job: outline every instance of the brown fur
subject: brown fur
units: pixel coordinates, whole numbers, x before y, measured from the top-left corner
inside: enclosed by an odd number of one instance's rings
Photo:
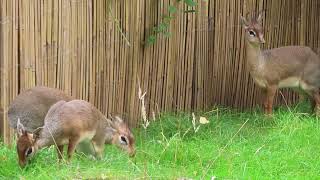
[[[18,134],[17,147],[17,152],[19,160],[19,164],[23,167],[27,160],[26,155],[27,146],[32,146],[29,144],[33,144],[32,134],[31,133],[38,129],[35,135],[39,136],[39,127],[42,127],[44,124],[44,120],[50,107],[57,102],[61,100],[69,101],[73,99],[72,97],[57,89],[39,86],[27,90],[19,94],[14,100],[10,106],[8,115],[9,119],[10,126],[16,129],[18,120],[19,118],[24,128],[20,130],[22,133]],[[122,122],[117,125],[111,125],[114,127],[106,127],[105,132],[106,140],[105,144],[114,144],[129,153],[129,155],[132,155],[134,151],[134,140],[130,141],[129,145],[133,146],[130,150],[129,146],[120,146],[118,141],[116,141],[120,135],[131,137],[134,139],[131,132],[126,123]],[[91,146],[91,144],[81,143],[78,150],[82,153],[82,148],[86,148],[87,146]],[[127,131],[121,132],[116,129],[121,126],[125,126]],[[57,150],[59,158],[62,158],[61,154],[62,148],[60,145]],[[94,155],[94,150],[85,153]],[[24,134],[27,134],[29,138],[25,138]],[[112,139],[116,139],[113,143]]]
[[[68,101],[74,98],[57,89],[41,86],[37,86],[26,90],[20,93],[13,101],[9,106],[8,115],[9,123],[12,128],[17,129],[17,122],[19,118],[22,125],[24,129],[22,129],[20,135],[18,132],[17,147],[17,152],[20,166],[24,166],[26,162],[26,157],[25,152],[29,146],[34,142],[31,138],[32,133],[36,130],[40,130],[38,128],[43,126],[45,117],[49,109],[52,105],[58,101],[63,100]]]
[[[113,127],[117,130],[112,137],[112,144],[116,144],[119,148],[124,150],[128,152],[130,156],[134,156],[135,154],[135,140],[133,134],[132,134],[130,129],[127,124],[122,121],[119,117],[115,117],[115,120],[113,120]],[[119,137],[122,137],[120,136],[126,137],[128,140],[128,145],[125,145],[125,146],[120,143],[119,142]]]
[[[320,98],[319,94],[320,80],[320,58],[309,47],[301,46],[288,46],[267,50],[261,50],[261,45],[264,41],[263,31],[261,23],[261,14],[258,18],[254,18],[249,22],[243,17],[241,17],[243,26],[245,30],[247,63],[250,73],[257,85],[264,89],[266,94],[264,105],[265,112],[268,114],[272,114],[273,99],[278,88],[292,88],[299,89],[309,96],[314,105],[314,109],[318,116],[320,113]]]
[[[57,102],[61,100],[69,101],[73,99],[72,97],[57,89],[40,86],[37,86],[26,90],[19,94],[10,105],[8,112],[9,123],[12,128],[16,129],[18,117],[24,126],[26,131],[31,132],[35,131],[37,128],[42,127],[44,123],[44,119],[50,107]]]
[[[26,163],[27,159],[26,152],[33,144],[33,138],[25,131],[20,137],[17,141],[17,152],[19,160],[19,165],[22,167],[24,167]]]
[[[68,102],[64,101],[59,101],[50,108],[44,120],[44,126],[41,131],[39,136],[34,143],[30,143],[24,142],[30,147],[18,146],[18,151],[23,148],[26,149],[32,147],[35,152],[44,147],[45,147],[57,144],[58,156],[60,160],[62,157],[63,146],[67,144],[68,146],[67,154],[69,159],[71,158],[78,144],[85,139],[90,139],[94,148],[97,157],[101,157],[107,139],[112,139],[111,143],[116,145],[122,149],[126,150],[132,157],[135,153],[134,138],[128,126],[120,119],[113,121],[108,120],[101,112],[88,102],[81,100],[73,100]],[[19,155],[19,161],[26,161],[26,158]],[[126,144],[122,143],[121,139],[126,139]],[[29,141],[28,139],[24,139],[25,141]],[[23,155],[26,153],[19,153]]]

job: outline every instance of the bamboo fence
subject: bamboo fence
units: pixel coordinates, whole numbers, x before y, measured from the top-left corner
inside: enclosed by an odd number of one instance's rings
[[[137,126],[140,118],[139,83],[142,91],[146,91],[147,113],[167,111],[209,110],[215,105],[236,107],[240,109],[254,107],[261,103],[261,90],[255,86],[246,69],[243,32],[239,16],[265,9],[264,24],[266,44],[264,48],[270,48],[288,45],[308,45],[320,54],[320,0],[199,0],[195,7],[188,7],[182,1],[170,0],[0,0],[0,66],[1,72],[0,101],[0,133],[6,143],[14,133],[8,125],[6,112],[10,103],[19,92],[36,85],[41,85],[58,88],[78,98],[87,100],[92,103],[104,113],[118,113],[128,119],[131,126]],[[155,25],[159,24],[168,13],[168,5],[175,5],[178,9],[171,21],[169,30],[172,34],[169,38],[159,35],[154,45],[148,46],[144,43]],[[282,90],[275,103],[291,103],[298,99],[297,95],[287,90]],[[197,12],[184,13],[184,11],[192,9]]]

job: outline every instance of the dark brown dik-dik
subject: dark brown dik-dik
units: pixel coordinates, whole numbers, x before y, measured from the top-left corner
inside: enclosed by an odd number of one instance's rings
[[[69,101],[73,98],[58,89],[40,86],[37,86],[26,90],[20,93],[9,106],[8,115],[9,124],[11,128],[17,129],[18,119],[20,120],[20,124],[24,125],[23,131],[18,131],[17,150],[19,161],[20,159],[19,163],[22,167],[24,164],[26,155],[32,151],[26,147],[29,147],[33,141],[33,132],[43,125],[44,119],[50,107],[57,102],[61,100]],[[18,145],[20,146],[18,149]]]
[[[288,46],[266,50],[261,50],[261,44],[265,43],[262,25],[262,17],[260,13],[258,17],[254,17],[249,20],[241,16],[242,24],[245,30],[246,48],[247,62],[251,76],[252,76],[256,84],[265,90],[266,98],[264,104],[265,113],[272,114],[272,107],[275,94],[277,89],[282,88],[292,88],[300,90],[310,97],[314,111],[318,115],[320,115],[320,98],[319,94],[320,80],[320,57],[308,47],[302,46]]]
[[[82,100],[74,100],[67,102],[62,100],[51,106],[45,118],[43,127],[42,127],[38,137],[34,139],[30,137],[29,141],[20,142],[26,144],[27,144],[26,150],[22,157],[25,153],[24,159],[19,159],[20,164],[25,165],[27,160],[26,160],[28,156],[35,153],[40,149],[53,145],[57,146],[58,153],[60,160],[62,157],[64,145],[68,145],[67,155],[69,160],[70,159],[75,150],[76,146],[81,142],[86,139],[90,140],[94,148],[97,157],[101,157],[104,147],[105,141],[110,141],[128,152],[131,156],[135,154],[134,138],[129,129],[121,129],[124,128],[121,118],[117,117],[113,121],[109,120],[98,110],[94,106],[87,102]],[[23,134],[24,128],[22,124],[18,120],[18,132]],[[18,153],[21,145],[17,143]]]

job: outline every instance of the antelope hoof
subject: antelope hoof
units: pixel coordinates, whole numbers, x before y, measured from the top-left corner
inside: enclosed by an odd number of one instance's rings
[[[71,160],[67,159],[66,162],[66,164],[69,164],[67,165],[71,164]]]
[[[268,119],[272,119],[273,118],[273,114],[271,113],[265,113],[264,116]]]

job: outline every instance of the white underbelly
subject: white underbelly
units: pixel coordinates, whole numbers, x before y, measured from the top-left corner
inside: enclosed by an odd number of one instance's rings
[[[256,84],[261,87],[265,88],[267,85],[267,81],[265,79],[254,76],[253,78]]]
[[[303,89],[308,88],[304,86],[307,86],[300,78],[296,77],[290,77],[285,79],[284,79],[279,82],[278,84],[278,88],[296,88],[301,87]],[[257,76],[253,77],[253,78],[256,84],[260,86],[261,87],[266,88],[268,84],[268,82],[263,78]]]
[[[296,77],[290,77],[286,79],[280,81],[278,85],[279,88],[292,88],[299,87],[301,82],[301,79]]]
[[[80,141],[79,142],[86,140],[91,140],[94,136],[96,132],[94,131],[91,131],[87,132],[81,133]]]
[[[78,142],[87,141],[85,140],[90,140],[94,137],[95,133],[95,131],[90,131],[88,132],[84,132],[80,134],[80,138]],[[64,145],[69,143],[69,139],[72,137],[67,137],[60,139],[56,142],[60,145]]]

